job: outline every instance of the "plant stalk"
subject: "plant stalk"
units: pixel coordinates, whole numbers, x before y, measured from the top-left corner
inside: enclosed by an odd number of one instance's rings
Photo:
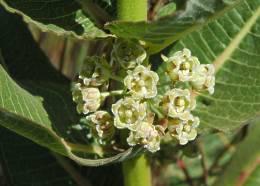
[[[123,166],[124,182],[124,186],[152,186],[151,174],[151,170],[150,165],[145,154],[142,154],[142,155],[130,160],[123,162]]]
[[[119,20],[126,21],[142,21],[147,20],[147,11],[148,4],[147,0],[118,0],[117,5],[117,16]]]
[[[122,165],[123,172],[124,178],[124,186],[152,186],[151,173],[151,168],[147,158],[144,153],[142,155],[129,160],[123,162]],[[125,21],[146,21],[147,19],[147,15],[148,1],[146,0],[118,0],[117,3],[117,11],[118,15],[117,16],[118,20]],[[126,139],[122,139],[123,142]],[[121,135],[124,136],[125,138],[125,135]]]
[[[142,155],[129,160],[123,162],[122,165],[123,172],[124,178],[124,186],[150,186],[152,185],[151,174],[151,168],[149,163],[145,154],[142,154]],[[148,1],[146,0],[118,0],[117,3],[117,11],[118,15],[117,16],[118,20],[125,21],[146,21],[147,19],[147,13]],[[122,139],[122,141],[124,140],[126,139]]]

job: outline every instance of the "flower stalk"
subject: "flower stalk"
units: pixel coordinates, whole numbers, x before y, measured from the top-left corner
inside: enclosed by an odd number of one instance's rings
[[[130,0],[132,1],[126,0],[119,0],[117,1],[117,5],[118,11],[117,9],[118,16],[117,16],[119,20],[128,21],[138,21],[147,20],[147,9],[148,5],[147,0]]]
[[[123,166],[124,182],[124,186],[151,186],[151,172],[150,165],[145,154],[130,160],[123,162]]]

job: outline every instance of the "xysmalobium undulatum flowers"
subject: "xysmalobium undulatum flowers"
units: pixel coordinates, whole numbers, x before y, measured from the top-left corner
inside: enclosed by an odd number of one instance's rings
[[[163,64],[165,69],[165,77],[169,79],[168,90],[162,94],[158,94],[158,87],[161,86],[159,75],[151,69],[145,49],[137,42],[122,40],[117,40],[114,45],[110,56],[104,57],[98,57],[96,56],[88,57],[82,67],[77,80],[73,85],[73,99],[77,106],[78,113],[84,116],[86,126],[89,128],[89,133],[100,145],[111,145],[115,144],[116,140],[127,142],[129,146],[141,145],[149,151],[154,152],[159,151],[161,140],[166,136],[178,141],[179,145],[184,145],[195,139],[197,135],[197,131],[200,121],[198,117],[193,115],[192,112],[196,107],[196,103],[195,96],[198,91],[206,91],[213,95],[215,85],[214,66],[211,64],[200,64],[199,59],[191,54],[190,50],[185,48],[167,57],[162,55]]]

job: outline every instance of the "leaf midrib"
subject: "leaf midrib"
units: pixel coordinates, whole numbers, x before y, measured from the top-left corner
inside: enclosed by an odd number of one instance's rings
[[[248,33],[254,25],[260,15],[260,7],[258,7],[258,8],[255,12],[248,20],[244,25],[242,29],[238,32],[234,38],[229,44],[223,52],[215,59],[213,63],[217,73],[233,53],[236,49],[239,44],[244,38]]]

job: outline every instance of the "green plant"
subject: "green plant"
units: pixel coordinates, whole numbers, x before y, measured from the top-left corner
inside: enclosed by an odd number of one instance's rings
[[[213,185],[217,186],[248,185],[257,185],[260,170],[259,165],[260,152],[258,136],[260,132],[258,114],[260,110],[259,83],[259,74],[260,0],[189,0],[185,1],[107,0],[74,0],[70,1],[60,0],[39,1],[35,0],[0,0],[0,18],[1,22],[0,47],[0,126],[1,161],[10,185],[123,185],[122,176],[126,186],[175,185]],[[37,33],[43,33],[65,40],[65,49],[76,43],[76,56],[67,68],[75,72],[66,76],[51,66],[50,60],[39,47],[42,38],[37,40]],[[42,149],[16,134],[24,137],[46,148]],[[64,50],[64,56],[73,55],[71,51]],[[33,173],[32,178],[22,171]],[[61,58],[61,68],[65,59]],[[53,41],[46,46],[55,45]],[[11,133],[4,127],[16,133]],[[102,168],[89,168],[98,166]],[[122,168],[118,162],[122,162]]]

